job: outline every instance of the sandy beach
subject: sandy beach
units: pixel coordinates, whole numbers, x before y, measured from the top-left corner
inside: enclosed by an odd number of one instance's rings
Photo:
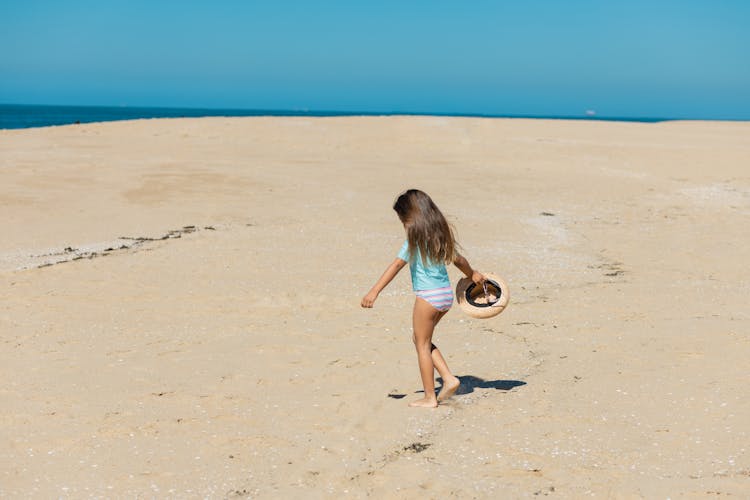
[[[0,345],[0,497],[73,498],[101,497],[400,498],[702,498],[750,498],[750,122],[622,122],[421,117],[280,118],[276,117],[142,120],[19,130],[0,130]],[[400,249],[404,231],[390,206],[398,193],[413,186],[429,193],[455,226],[464,253],[477,269],[502,275],[512,291],[510,307],[492,320],[472,320],[455,306],[437,328],[435,339],[463,384],[458,394],[434,410],[408,408],[421,386],[411,335],[412,294],[407,271],[401,273],[369,311],[358,303]],[[461,273],[451,268],[454,286]]]

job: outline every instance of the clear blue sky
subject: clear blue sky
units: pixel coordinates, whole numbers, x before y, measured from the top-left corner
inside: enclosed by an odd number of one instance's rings
[[[601,116],[750,119],[750,0],[623,0],[367,1],[139,0],[0,0],[0,103],[206,107],[351,111],[558,115],[579,115],[592,108]]]

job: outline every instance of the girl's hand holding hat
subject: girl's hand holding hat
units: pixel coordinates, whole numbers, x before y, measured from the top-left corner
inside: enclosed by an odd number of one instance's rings
[[[471,278],[474,283],[478,285],[482,285],[487,279],[485,275],[484,275],[478,271],[473,271],[472,276]]]

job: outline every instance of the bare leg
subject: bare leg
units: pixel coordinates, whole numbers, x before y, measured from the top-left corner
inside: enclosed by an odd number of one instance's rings
[[[434,366],[442,378],[443,382],[440,392],[437,397],[438,401],[442,401],[449,398],[456,392],[460,385],[460,380],[452,374],[438,348],[433,344],[432,356]]]
[[[442,401],[452,396],[456,391],[460,385],[460,380],[453,375],[439,349],[433,343],[431,346],[431,353],[433,364],[443,380],[443,384],[440,392],[437,397],[438,401]],[[433,326],[433,329],[447,312],[446,310],[438,313]]]
[[[416,298],[413,311],[413,339],[417,353],[419,368],[424,390],[424,398],[410,403],[410,406],[429,407],[436,407],[438,403],[435,393],[434,376],[435,367],[432,356],[432,337],[435,325],[440,314],[436,309],[422,299]]]

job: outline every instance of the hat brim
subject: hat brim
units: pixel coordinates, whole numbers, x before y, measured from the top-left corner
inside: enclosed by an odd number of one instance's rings
[[[505,281],[497,275],[490,273],[485,274],[488,281],[497,287],[500,291],[500,296],[498,300],[491,304],[478,304],[472,301],[470,293],[475,285],[471,279],[465,277],[460,280],[456,287],[456,298],[459,305],[463,312],[469,316],[478,319],[484,319],[493,317],[501,313],[508,305],[510,296],[508,287]]]

